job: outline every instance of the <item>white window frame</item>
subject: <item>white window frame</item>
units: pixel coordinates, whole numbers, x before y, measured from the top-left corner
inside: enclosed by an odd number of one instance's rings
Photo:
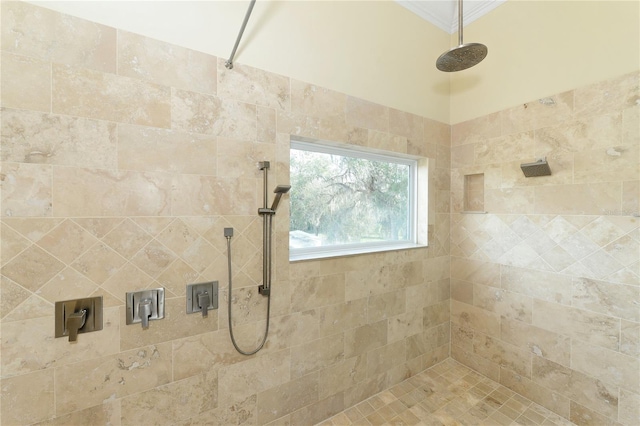
[[[291,138],[290,145],[290,150],[299,150],[359,158],[375,161],[380,161],[400,164],[409,166],[409,220],[410,228],[409,232],[410,238],[402,241],[389,241],[347,244],[320,247],[290,248],[289,253],[290,261],[306,260],[377,252],[425,247],[426,245],[418,243],[418,176],[419,158],[395,153],[369,150],[365,148],[348,146],[340,144],[317,142],[308,142]]]

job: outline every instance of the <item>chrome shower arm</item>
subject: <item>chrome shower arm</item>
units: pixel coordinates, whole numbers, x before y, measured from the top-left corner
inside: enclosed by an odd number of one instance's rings
[[[247,11],[237,38],[231,54],[229,58],[225,63],[225,67],[228,69],[233,69],[233,60],[240,42],[249,19],[256,1],[257,0],[251,0],[250,4]]]

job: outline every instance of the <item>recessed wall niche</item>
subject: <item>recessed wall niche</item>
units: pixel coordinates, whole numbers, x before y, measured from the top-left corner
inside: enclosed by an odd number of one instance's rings
[[[464,212],[484,212],[484,173],[480,173],[476,174],[464,175]]]

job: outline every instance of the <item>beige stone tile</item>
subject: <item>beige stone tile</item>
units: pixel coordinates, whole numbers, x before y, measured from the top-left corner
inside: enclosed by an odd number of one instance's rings
[[[474,151],[473,164],[484,164],[499,163],[516,160],[523,160],[523,162],[534,161],[535,150],[534,149],[534,136],[533,132],[524,132],[485,140],[474,144]]]
[[[139,171],[181,173],[216,175],[216,161],[217,143],[215,137],[172,130],[159,129],[132,125],[118,125],[118,167],[122,169]]]
[[[638,389],[640,386],[640,361],[639,359],[597,346],[590,345],[575,339],[572,342],[572,347],[571,368],[607,383],[628,389]]]
[[[543,357],[562,365],[569,366],[571,350],[570,341],[568,337],[518,321],[505,318],[501,318],[501,339],[514,345],[519,348],[528,350],[535,355]]]
[[[3,218],[2,222],[8,225],[30,241],[36,242],[37,241],[63,221],[63,219],[41,218],[31,218],[17,217],[15,218]]]
[[[276,109],[259,106],[257,108],[257,141],[264,143],[276,143],[277,138],[276,129],[277,125],[276,120]],[[287,157],[289,152],[288,147],[287,148]]]
[[[573,91],[570,91],[539,99],[535,101],[525,103],[522,105],[504,110],[500,112],[502,129],[503,134],[510,134],[525,131],[533,130],[562,123],[570,119],[573,111]]]
[[[255,166],[261,161],[269,160],[274,161],[276,148],[274,144],[268,143],[258,143],[250,141],[244,141],[222,138],[218,138],[217,155],[217,168],[216,173],[211,172],[206,174],[218,174],[216,176],[227,178],[250,178],[261,179],[263,173]],[[211,162],[214,158],[206,158],[207,162]]]
[[[127,219],[120,223],[102,238],[101,240],[123,257],[129,259],[153,238],[130,219]]]
[[[388,329],[387,320],[382,320],[375,323],[364,325],[344,332],[344,357],[349,358],[363,354],[375,348],[383,346],[387,344],[387,335]]]
[[[426,141],[430,143],[434,143],[440,145],[451,146],[451,126],[445,123],[444,123],[424,117],[423,119],[424,127],[424,136]]]
[[[407,153],[407,138],[403,136],[398,136],[388,133],[372,130],[368,130],[368,136],[366,145],[370,148],[380,150],[403,153]]]
[[[638,72],[636,71],[615,78],[609,79],[580,88],[575,90],[574,105],[576,115],[585,116],[616,110],[624,109],[636,105],[639,97]]]
[[[619,410],[618,415],[618,419],[622,424],[631,426],[640,422],[640,394],[624,389],[620,389]]]
[[[367,316],[368,310],[367,299],[363,298],[325,307],[318,310],[319,314],[319,332],[321,336],[326,336],[341,332],[346,330],[363,326],[367,323]]]
[[[163,319],[156,321],[151,321],[147,330],[142,330],[140,324],[132,324],[125,326],[121,329],[120,342],[122,350],[126,350],[134,348],[162,342],[170,341],[175,339],[194,335],[217,329],[217,316],[214,311],[204,319],[200,313],[188,315],[186,313],[186,302],[184,297],[165,299],[165,315]],[[122,324],[125,324],[125,307],[120,307],[120,319]]]
[[[446,322],[450,320],[450,301],[446,300],[439,303],[427,306],[423,309],[423,326],[425,330],[427,329]]]
[[[0,264],[3,265],[7,263],[20,253],[31,245],[30,241],[4,223],[1,223],[1,229],[2,239],[0,242],[1,246],[0,257]]]
[[[514,319],[525,322],[530,323],[532,318],[532,299],[526,296],[516,293],[491,287],[475,284],[473,291],[473,305],[497,314],[504,318]]]
[[[31,292],[7,278],[3,276],[0,276],[0,318],[5,318],[14,309],[27,300],[30,296]]]
[[[388,329],[387,338],[389,342],[393,342],[405,339],[410,336],[413,336],[423,331],[423,310],[414,310],[412,311],[408,311],[388,319]]]
[[[1,382],[2,396],[3,403],[1,413],[3,421],[8,424],[29,424],[41,421],[52,417],[56,414],[54,403],[54,374],[53,369],[49,369],[27,374],[7,378],[3,378]]]
[[[71,263],[73,260],[81,255],[98,241],[97,239],[74,222],[69,220],[65,220],[59,225],[37,242],[37,244],[67,264]]]
[[[172,214],[181,216],[202,215],[254,215],[258,205],[256,193],[257,189],[257,182],[253,179],[218,178],[210,176],[184,175],[174,176],[171,202]]]
[[[451,303],[451,323],[464,327],[468,329],[476,330],[496,338],[500,336],[500,316],[497,314],[478,307],[452,300]]]
[[[395,366],[400,365],[406,358],[406,348],[404,340],[400,340],[381,347],[373,349],[367,353],[367,376],[372,377],[383,372],[391,369]]]
[[[251,358],[244,358],[245,360],[220,369],[218,379],[218,388],[225,390],[219,394],[219,406],[226,406],[238,401],[243,400],[252,395],[257,394],[280,385],[290,382],[290,359],[289,349]]]
[[[368,298],[367,315],[368,313],[368,322],[371,323],[384,319],[390,318],[406,312],[406,290],[397,290],[391,292],[375,295]]]
[[[36,291],[63,269],[64,265],[59,261],[35,245],[30,247],[21,253],[10,262],[2,268],[2,274],[31,291]]]
[[[3,135],[2,158],[6,161],[85,167],[116,168],[116,124],[88,119],[46,114],[28,111],[4,110],[2,117],[2,131]]]
[[[640,322],[640,311],[637,306],[640,300],[640,287],[636,286],[621,285],[608,282],[574,277],[573,282],[572,306],[589,310],[615,317],[619,317],[631,321]]]
[[[305,280],[292,280],[291,307],[293,312],[298,312],[344,302],[345,277],[342,273],[317,277]]]
[[[319,377],[319,398],[323,399],[339,393],[349,388],[366,379],[366,355],[359,356],[346,359],[320,370]]]
[[[345,338],[343,334],[338,334],[326,337],[298,346],[291,348],[291,378],[297,378],[301,377],[325,367],[333,365],[342,361],[345,356]]]
[[[610,214],[610,212],[617,212],[621,203],[621,182],[609,182],[605,183],[599,183],[564,185],[558,185],[539,187],[534,187],[535,203],[534,213],[538,214]]]
[[[1,200],[2,204],[2,217],[14,216],[31,217],[37,216],[44,217],[52,215],[52,186],[51,181],[52,169],[49,165],[8,163],[4,162],[0,176],[2,184]]]
[[[129,215],[133,216],[156,215],[168,215],[170,208],[171,177],[167,174],[147,172],[119,171],[112,171],[93,169],[55,168],[53,175],[53,185],[55,189],[53,198],[54,214],[59,217],[78,216],[114,216]]]
[[[607,245],[604,249],[607,253],[614,257],[619,262],[623,265],[631,265],[637,262],[640,257],[640,242],[630,234],[618,239]]]
[[[1,58],[3,71],[0,82],[2,92],[1,107],[10,108],[49,112],[51,109],[51,67],[50,63],[26,56],[14,55],[8,52],[2,52]]]
[[[640,174],[640,145],[622,145],[612,146],[595,150],[584,150],[574,154],[574,183],[588,183],[618,181],[628,181],[636,179]]]
[[[423,144],[425,140],[425,129],[424,118],[420,116],[402,111],[391,108],[389,110],[389,132],[398,135],[403,136],[412,141],[412,144],[419,146]]]
[[[621,129],[622,117],[620,113],[611,113],[609,114],[566,122],[556,126],[540,129],[535,132],[535,150],[537,155],[545,155],[550,157],[565,153],[578,153],[584,150],[608,149],[610,146],[622,145]]]
[[[508,388],[554,412],[565,418],[569,418],[570,408],[570,399],[562,393],[559,387],[545,387],[544,383],[540,384],[535,380],[531,380],[503,368],[500,373],[500,383]],[[533,357],[534,360],[539,357]]]
[[[241,64],[234,64],[234,68],[230,70],[225,67],[225,59],[218,58],[217,68],[218,70],[218,84],[217,93],[220,98],[229,99],[233,99],[257,105],[284,110],[290,110],[291,99],[289,78],[281,75],[279,75]]]
[[[151,389],[122,399],[122,421],[126,424],[161,424],[174,423],[194,416],[217,407],[217,371],[213,370],[205,374],[195,376]]]
[[[127,263],[115,271],[101,283],[101,288],[113,295],[117,300],[117,306],[122,306],[125,302],[127,292],[159,287],[158,282],[154,281],[153,278],[131,263]],[[164,295],[171,298],[171,293]]]
[[[485,138],[497,137],[501,135],[501,118],[500,113],[494,113],[453,125],[451,129],[451,145],[454,146],[477,142]]]
[[[116,76],[86,69],[53,64],[53,79],[52,112],[57,113],[118,122],[151,126],[165,128],[169,128],[171,124],[171,94],[169,88],[126,77]]]
[[[240,140],[255,141],[257,136],[257,117],[256,106],[250,104],[229,99],[222,99],[215,96],[181,90],[173,88],[171,96],[171,128],[183,131],[219,136]]]
[[[96,283],[101,284],[116,273],[120,267],[126,263],[126,260],[120,256],[104,244],[100,242],[98,242],[81,256],[72,263],[71,267]]]
[[[102,238],[122,222],[123,218],[97,218],[74,218],[73,220],[93,235],[98,238]]]
[[[618,350],[619,338],[619,320],[602,314],[595,313],[572,307],[564,306],[539,300],[534,300],[533,317],[533,325],[540,327],[547,330],[561,333],[570,337],[580,339],[586,342],[614,350]]]
[[[290,415],[290,420],[292,425],[308,423],[314,424],[328,418],[334,414],[344,409],[343,394],[339,393],[302,408],[296,411]],[[340,424],[340,420],[336,420],[336,424]]]
[[[116,426],[121,424],[121,404],[119,400],[117,401],[111,401],[69,414],[55,417],[55,418],[38,423],[37,426],[61,426],[81,424],[108,424]]]
[[[532,362],[532,381],[549,389],[553,389],[563,395],[581,404],[586,405],[599,412],[608,416],[616,416],[618,407],[618,390],[615,386],[608,384],[577,371],[552,362],[539,357],[533,357]]]
[[[451,345],[451,358],[469,367],[487,377],[493,380],[500,380],[500,369],[499,365],[465,350],[456,345]]]
[[[494,263],[456,257],[452,257],[451,262],[451,278],[468,282],[475,284],[481,284],[496,287],[500,287],[500,265]]]
[[[217,70],[216,57],[125,31],[119,30],[118,35],[118,74],[124,76],[144,79],[157,84],[212,94],[216,94],[216,74]],[[172,66],[166,66],[169,62]]]
[[[185,426],[204,426],[214,424],[224,425],[239,424],[253,425],[257,424],[256,415],[256,404],[257,398],[256,394],[227,406],[220,406],[214,410],[210,410],[193,417],[188,421],[184,422]]]
[[[261,425],[291,413],[305,406],[318,401],[318,374],[313,374],[276,386],[272,389],[258,393],[257,406],[257,413],[258,421]]]
[[[51,303],[55,303],[56,301],[69,300],[84,297],[88,297],[98,289],[97,284],[73,268],[67,267],[57,274],[42,287],[38,290],[37,294]],[[49,311],[48,315],[52,314]]]
[[[576,424],[588,426],[619,425],[616,421],[591,409],[572,401],[571,400],[570,410],[571,408],[570,417],[571,422]]]
[[[571,305],[571,299],[573,284],[570,276],[548,272],[510,266],[502,266],[501,271],[500,280],[503,288],[518,293],[524,294],[534,298],[567,305]]]
[[[167,343],[159,345],[149,346],[96,359],[83,361],[57,368],[55,372],[56,394],[56,413],[60,415],[87,408],[97,405],[109,399],[116,399],[154,388],[167,383],[171,381],[171,344]]]
[[[346,95],[335,91],[311,84],[291,79],[291,111],[295,113],[314,117],[325,118],[343,115],[345,113],[346,99]]]
[[[3,4],[2,23],[2,50],[26,55],[44,60],[80,66],[107,72],[115,72],[116,66],[116,29],[22,2],[8,2]]]
[[[621,331],[620,352],[628,355],[635,356],[640,355],[640,323],[629,322],[621,319]]]
[[[537,195],[538,186],[534,188],[528,187],[516,187],[512,188],[507,188],[495,189],[487,188],[485,191],[485,210],[489,212],[498,214],[502,213],[511,214],[515,214],[521,212],[530,212],[539,206]]]
[[[385,132],[389,132],[389,108],[384,106],[349,96],[347,96],[345,112],[347,124],[359,127]]]
[[[507,369],[527,378],[531,378],[531,356],[528,352],[503,341],[479,334],[475,334],[473,341],[473,349],[474,353],[497,364],[503,369]]]
[[[425,330],[424,332],[413,335],[406,338],[406,356],[409,361],[418,357],[427,355],[437,351],[438,347],[449,343],[450,339],[449,322],[447,322]]]

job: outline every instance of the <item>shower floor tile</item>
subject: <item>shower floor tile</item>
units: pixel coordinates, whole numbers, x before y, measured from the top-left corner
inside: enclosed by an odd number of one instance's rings
[[[455,426],[487,425],[522,426],[535,425],[554,426],[569,426],[573,423],[455,361],[448,359],[332,417],[318,424],[318,426],[336,426],[359,425],[368,426],[389,425],[398,426],[402,425]]]

